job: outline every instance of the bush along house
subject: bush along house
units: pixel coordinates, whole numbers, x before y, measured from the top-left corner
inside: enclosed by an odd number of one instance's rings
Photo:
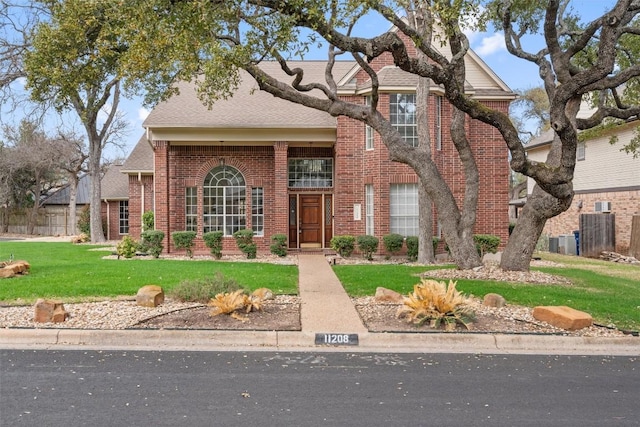
[[[418,188],[416,175],[408,166],[390,161],[388,152],[378,134],[361,122],[344,117],[336,117],[280,99],[259,90],[252,78],[245,73],[239,87],[232,98],[215,102],[210,109],[202,104],[192,83],[179,83],[179,94],[156,106],[145,121],[146,132],[121,169],[129,176],[129,233],[136,238],[140,237],[142,213],[151,210],[155,213],[155,228],[165,233],[165,252],[177,252],[170,237],[175,231],[196,231],[194,252],[208,252],[201,235],[211,231],[223,231],[224,251],[238,251],[232,233],[245,228],[252,229],[258,252],[268,252],[273,234],[286,234],[288,250],[329,248],[332,237],[339,235],[374,235],[380,239],[390,232],[410,236],[418,234]],[[508,156],[503,139],[494,128],[469,118],[467,133],[473,145],[481,179],[476,234],[496,234],[505,243],[508,235]],[[417,77],[394,67],[390,56],[381,56],[370,63],[378,74],[380,96],[378,110],[388,117],[410,144],[417,144],[415,117]],[[428,98],[433,156],[457,197],[462,198],[464,187],[463,170],[449,136],[451,111],[440,87],[433,86]],[[476,54],[470,51],[467,60],[467,91],[482,102],[506,112],[514,94]],[[350,101],[364,104],[371,93],[371,79],[355,62],[336,62],[333,72],[341,96]],[[305,69],[305,81],[324,81],[325,61],[297,61],[289,65]],[[283,75],[276,62],[263,62],[260,67],[273,75]],[[438,233],[438,218],[434,213],[434,233]]]

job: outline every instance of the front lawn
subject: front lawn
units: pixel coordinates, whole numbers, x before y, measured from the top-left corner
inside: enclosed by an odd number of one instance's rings
[[[468,280],[458,280],[457,288],[463,292],[481,297],[488,293],[494,292],[503,295],[509,303],[533,307],[539,305],[565,305],[587,312],[593,316],[595,322],[606,325],[613,324],[621,329],[640,330],[640,267],[636,265],[625,265],[579,257],[545,254],[544,258],[554,262],[562,263],[565,267],[546,267],[533,269],[570,279],[573,286],[526,284],[492,281]],[[421,267],[400,265],[335,265],[334,270],[350,296],[361,296],[374,295],[377,287],[382,286],[406,294],[413,290],[413,285],[419,282],[417,274],[444,267],[440,266]]]
[[[161,285],[166,293],[183,280],[213,276],[217,272],[235,280],[249,291],[265,286],[277,294],[297,294],[298,266],[260,263],[209,261],[185,261],[165,259],[101,259],[110,252],[98,250],[99,246],[89,245],[74,245],[70,243],[28,242],[0,242],[0,261],[8,261],[12,254],[15,260],[27,260],[31,265],[30,274],[9,279],[0,279],[0,301],[6,304],[24,303],[31,304],[38,298],[64,298],[66,302],[126,296],[134,296],[140,287],[150,284]]]

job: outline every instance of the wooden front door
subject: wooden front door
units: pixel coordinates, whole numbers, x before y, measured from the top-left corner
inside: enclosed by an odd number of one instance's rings
[[[299,243],[301,248],[305,248],[322,247],[322,232],[323,216],[322,195],[300,195],[300,236]]]

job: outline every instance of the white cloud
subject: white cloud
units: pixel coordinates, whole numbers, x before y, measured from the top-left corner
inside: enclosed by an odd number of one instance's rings
[[[138,109],[138,117],[140,121],[144,121],[148,116],[150,113],[151,112],[147,109],[142,107]]]
[[[481,56],[487,56],[497,52],[501,50],[506,50],[506,47],[503,33],[496,32],[491,36],[483,37],[479,45],[474,48],[477,54]]]

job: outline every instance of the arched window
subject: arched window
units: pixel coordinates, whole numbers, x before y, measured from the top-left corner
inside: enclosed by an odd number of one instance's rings
[[[246,197],[245,179],[238,169],[229,166],[223,165],[212,169],[204,179],[203,192],[203,232],[218,231],[223,231],[225,236],[230,236],[236,231],[246,228],[246,217],[245,213]]]

